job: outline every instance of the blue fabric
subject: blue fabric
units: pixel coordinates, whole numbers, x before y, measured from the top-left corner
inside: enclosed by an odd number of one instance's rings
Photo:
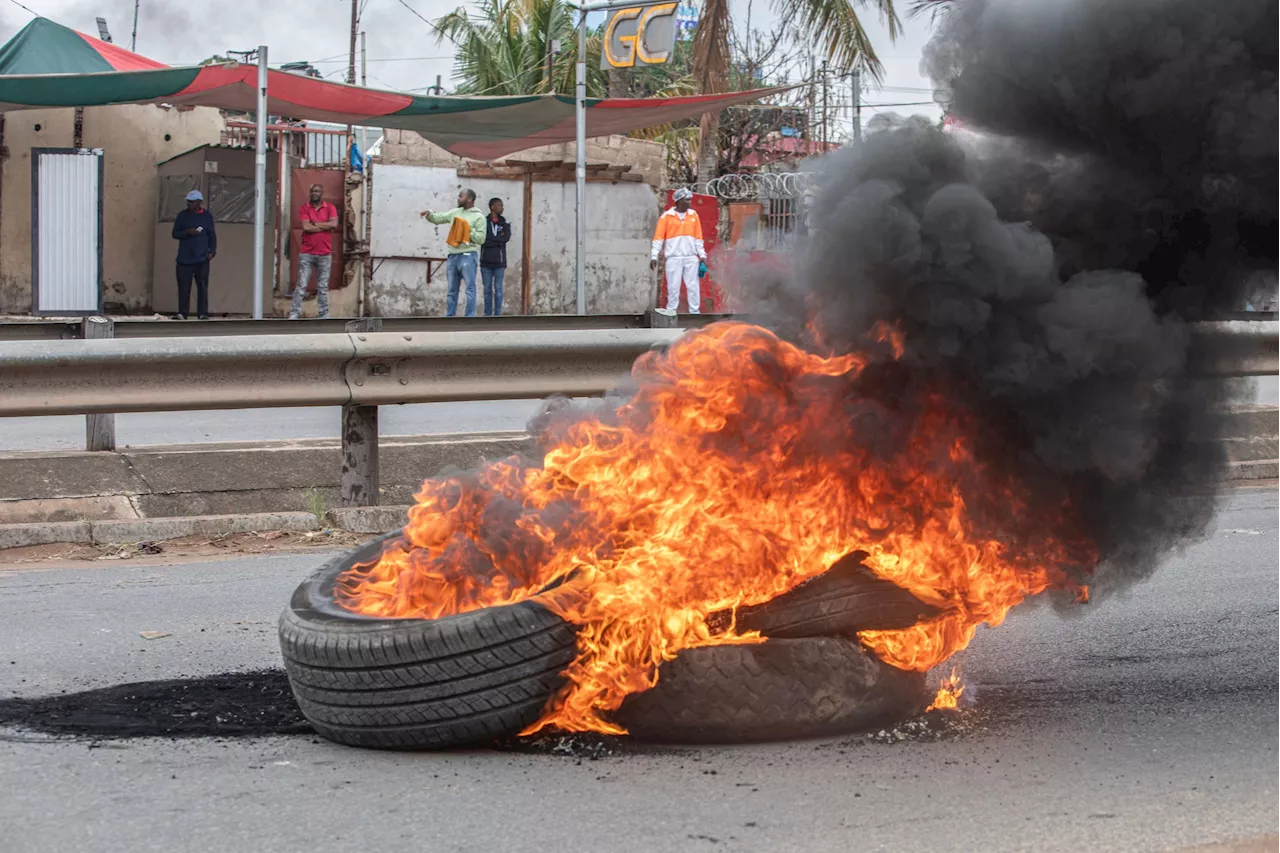
[[[209,317],[209,264],[207,260],[199,264],[189,265],[178,263],[176,267],[176,275],[178,290],[178,314],[183,317],[190,316],[190,292],[193,279],[197,290],[197,315],[201,318]]]
[[[448,286],[446,316],[456,316],[461,281],[466,280],[466,290],[465,317],[475,317],[476,303],[476,276],[478,256],[475,252],[448,255],[446,267]]]
[[[502,315],[503,299],[503,285],[505,273],[505,267],[480,267],[483,287],[484,316],[498,316]]]
[[[197,265],[206,262],[211,254],[217,251],[217,243],[214,219],[211,213],[206,209],[199,212],[194,212],[183,209],[175,218],[172,233],[173,238],[179,241],[176,262],[183,265]],[[185,231],[202,226],[203,232],[194,236],[187,236]]]

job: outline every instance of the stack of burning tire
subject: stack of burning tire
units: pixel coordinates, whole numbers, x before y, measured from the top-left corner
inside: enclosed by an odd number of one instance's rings
[[[564,685],[563,671],[576,655],[576,629],[532,599],[432,620],[368,618],[348,611],[333,601],[336,579],[351,567],[376,560],[393,532],[329,562],[298,588],[280,620],[280,639],[286,670],[302,712],[320,734],[333,741],[360,747],[417,749],[481,743],[516,734],[537,721],[552,696]],[[768,640],[754,644],[712,645],[686,649],[661,667],[657,686],[629,696],[614,718],[635,737],[653,741],[714,743],[824,736],[863,730],[921,708],[924,674],[895,669],[865,652],[853,638],[856,631],[909,627],[933,612],[906,591],[869,573],[856,552],[836,563],[831,569],[770,602],[732,614],[739,629],[759,630]]]

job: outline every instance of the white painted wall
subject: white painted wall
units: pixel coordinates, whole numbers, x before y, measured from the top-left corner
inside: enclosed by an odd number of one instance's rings
[[[439,264],[430,283],[426,281],[427,263],[418,261],[380,260],[387,256],[446,257],[449,225],[434,225],[418,216],[422,210],[442,211],[455,207],[458,192],[465,187],[477,192],[477,206],[486,211],[488,199],[495,196],[504,200],[504,215],[515,231],[508,247],[508,266],[504,284],[504,313],[515,313],[519,310],[523,200],[523,190],[521,182],[483,179],[459,179],[454,168],[410,166],[378,163],[373,168],[372,234],[371,241],[374,271],[366,296],[370,313],[375,316],[419,316],[444,315],[448,283],[443,264]],[[477,274],[477,314],[483,309],[481,284]],[[465,293],[459,293],[459,314],[463,311]]]
[[[587,184],[586,283],[587,312],[592,314],[639,313],[653,306],[656,293],[654,273],[648,269],[649,253],[659,211],[653,189],[642,183],[591,183]],[[532,313],[576,313],[575,267],[575,188],[573,184],[540,182],[533,185],[534,212],[531,290]]]
[[[366,293],[370,313],[377,316],[443,315],[448,284],[442,264],[428,285],[425,262],[381,260],[389,256],[445,257],[448,226],[435,226],[418,217],[422,209],[442,210],[454,206],[458,192],[463,186],[476,190],[478,206],[485,210],[490,196],[504,199],[505,216],[513,227],[504,286],[504,313],[519,313],[523,236],[523,185],[521,181],[459,178],[452,167],[398,165],[378,162],[373,168],[372,239],[374,273]],[[648,268],[648,252],[658,213],[655,194],[648,185],[629,183],[592,183],[587,186],[587,292],[589,313],[638,313],[653,305],[654,279]],[[533,237],[531,271],[532,313],[575,313],[574,274],[574,185],[535,181],[533,188]],[[483,307],[480,282],[476,282],[478,313]]]

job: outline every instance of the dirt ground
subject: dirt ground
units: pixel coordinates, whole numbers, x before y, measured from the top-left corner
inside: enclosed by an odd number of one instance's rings
[[[212,537],[203,535],[160,541],[102,545],[60,543],[0,550],[0,566],[40,564],[47,568],[79,567],[113,561],[127,560],[132,564],[165,565],[175,561],[224,558],[229,556],[297,552],[315,549],[349,549],[370,539],[372,535],[330,529],[310,532],[275,531],[238,533]]]

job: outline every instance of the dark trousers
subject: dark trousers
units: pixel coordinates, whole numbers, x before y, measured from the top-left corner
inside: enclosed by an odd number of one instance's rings
[[[197,288],[197,315],[201,317],[208,316],[209,312],[208,290],[209,272],[210,264],[207,260],[199,264],[187,264],[177,263],[176,272],[178,291],[178,313],[183,316],[189,316],[190,291],[193,277]]]

